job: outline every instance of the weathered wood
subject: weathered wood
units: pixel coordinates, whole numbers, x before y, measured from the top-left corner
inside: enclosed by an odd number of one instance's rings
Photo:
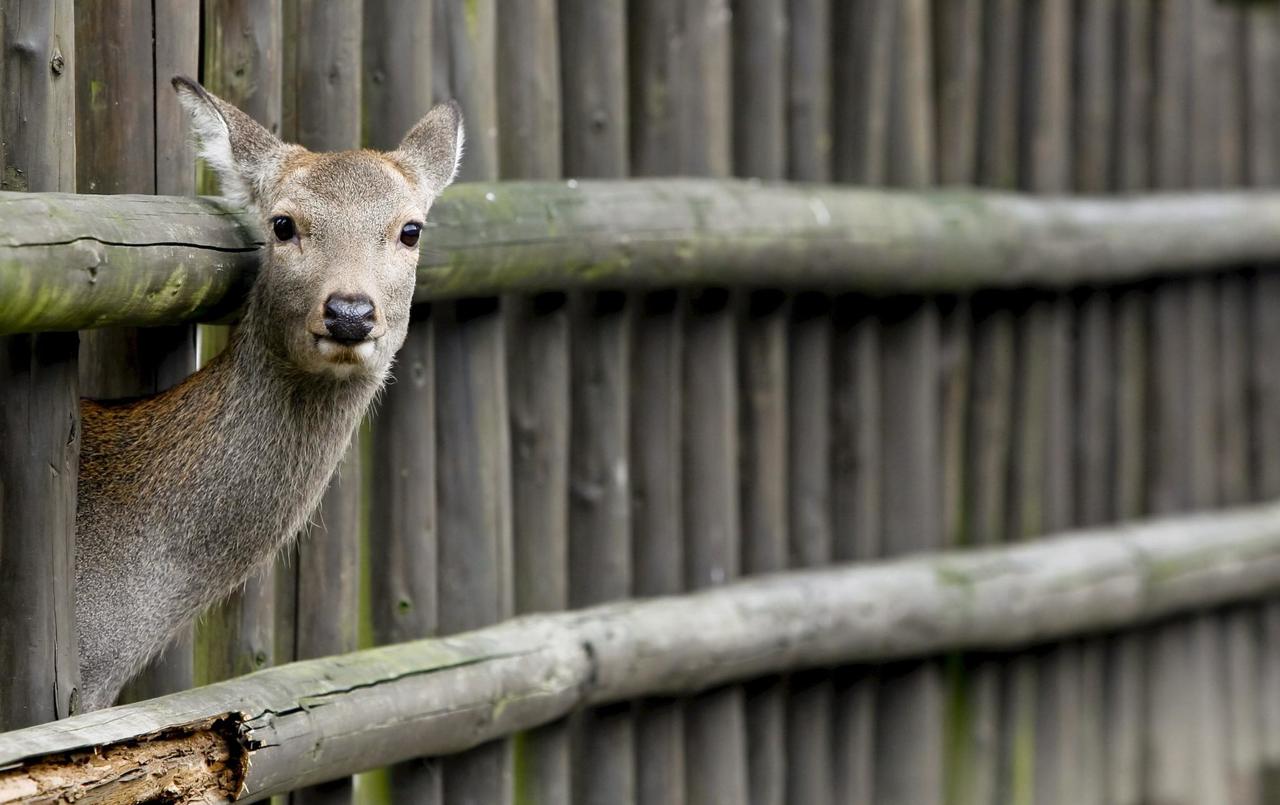
[[[832,128],[832,50],[825,46],[813,46],[815,42],[825,42],[830,39],[832,20],[832,5],[830,0],[787,0],[787,31],[786,110],[787,176],[794,180],[817,182],[830,181],[833,139]]]
[[[544,294],[529,298],[511,298],[506,311],[508,392],[511,437],[514,604],[516,613],[562,610],[569,605],[569,535],[570,357],[571,329],[564,294]],[[570,736],[566,725],[557,723],[520,737],[516,743],[517,763],[525,770],[516,776],[517,796],[535,804],[570,801]]]
[[[984,12],[981,106],[979,125],[978,173],[980,183],[988,187],[1011,188],[1019,186],[1019,165],[1021,86],[1022,67],[1020,62],[1023,8],[1025,4],[1019,0],[986,0]]]
[[[838,561],[866,561],[880,556],[882,549],[882,515],[880,479],[881,451],[879,374],[880,328],[869,300],[850,296],[838,301],[834,313],[832,385],[832,442],[833,558]],[[875,801],[874,764],[877,676],[865,669],[855,669],[836,676],[833,715],[832,763],[835,774],[832,788],[833,800],[842,805],[872,805]]]
[[[1011,648],[1088,631],[1135,625],[1174,614],[1268,595],[1280,581],[1280,506],[1268,505],[1068,535],[1027,545],[774,575],[685,596],[615,604],[573,613],[532,616],[470,634],[372,649],[340,657],[294,664],[149,702],[86,714],[64,722],[7,733],[0,740],[0,791],[19,803],[26,767],[52,755],[129,741],[164,730],[201,731],[210,718],[229,718],[247,755],[242,798],[248,800],[410,756],[448,753],[559,717],[575,708],[655,694],[679,694],[746,678],[806,668],[925,655],[949,649]]]
[[[880,384],[880,426],[885,444],[894,446],[881,452],[881,504],[884,554],[891,557],[937,549],[942,542],[937,404],[938,394],[938,311],[933,302],[903,297],[880,304],[881,327]],[[943,801],[943,692],[941,668],[936,662],[886,667],[879,680],[875,732],[875,794],[877,802],[926,805]]]
[[[786,176],[787,134],[785,102],[788,79],[785,47],[787,38],[785,0],[741,0],[733,3],[732,32],[732,54],[733,174],[775,181]],[[811,42],[806,46],[816,51],[822,47]]]
[[[978,164],[981,70],[983,61],[982,32],[982,0],[955,0],[934,4],[936,34],[935,38],[936,56],[933,62],[937,121],[937,159],[938,179],[941,184],[971,184],[975,182]]]
[[[431,107],[434,98],[433,67],[434,0],[365,0],[363,4],[362,35],[361,96],[363,107],[363,131],[361,142],[368,147],[384,150],[394,149],[405,135]]]
[[[246,0],[217,0],[204,5],[203,85],[246,112],[268,129],[279,134],[281,121],[282,9],[280,0],[260,4]],[[196,627],[196,682],[206,684],[261,669],[274,663],[274,574],[264,570],[205,615]],[[200,334],[202,359],[205,363],[217,352],[210,348],[216,339],[218,351],[225,345],[227,332],[213,334],[207,327]],[[207,185],[216,183],[212,172],[205,169],[199,180]]]
[[[714,284],[887,292],[917,290],[954,291],[984,287],[1060,287],[1200,271],[1274,259],[1280,252],[1280,197],[1265,193],[1174,194],[1110,200],[1039,199],[974,191],[911,193],[687,180],[577,183],[571,185],[464,185],[448,192],[432,210],[430,240],[419,267],[418,302],[506,292]],[[234,312],[255,269],[256,226],[212,200],[0,193],[0,333],[220,319]]]
[[[434,327],[429,310],[417,310],[406,341],[397,355],[393,377],[372,421],[373,451],[368,550],[372,585],[368,593],[372,616],[372,637],[377,644],[398,643],[435,634],[438,622],[437,597],[437,537],[435,451],[436,447],[435,402]],[[388,770],[393,791],[424,805],[441,801],[439,764],[431,761],[400,763]]]
[[[193,192],[194,166],[189,153],[179,160],[173,149],[185,149],[185,135],[174,131],[175,116],[158,117],[156,70],[181,66],[158,60],[181,55],[188,68],[197,63],[198,17],[191,8],[151,8],[153,4],[132,0],[115,5],[76,3],[76,83],[77,189],[94,193],[156,193],[163,161],[167,191]],[[155,393],[176,384],[195,369],[195,330],[190,326],[177,326],[142,333],[131,328],[89,333],[81,339],[80,362],[81,394],[91,398],[121,398]],[[185,631],[122,694],[125,699],[140,699],[190,687],[193,679],[191,632]],[[170,25],[173,40],[161,49],[154,48],[155,25],[162,19]],[[175,169],[184,162],[188,173],[184,181]]]
[[[744,298],[738,324],[740,482],[742,513],[742,570],[745,576],[780,571],[788,566],[788,368],[787,297],[781,292],[757,291]],[[752,805],[779,805],[785,801],[788,776],[786,684],[780,678],[772,677],[754,682],[746,687],[746,706],[748,791]]]
[[[635,176],[664,176],[679,173],[677,115],[679,106],[675,84],[683,80],[682,68],[678,63],[678,33],[682,3],[677,0],[646,0],[628,3],[629,81],[629,120],[631,171]]]
[[[563,168],[566,175],[582,177],[622,177],[628,174],[629,144],[627,78],[627,3],[623,0],[559,0],[560,72],[564,127]]]
[[[75,510],[79,447],[78,340],[74,333],[0,337],[0,613],[0,678],[6,681],[0,693],[0,729],[12,729],[68,716],[77,709],[78,655],[74,603]],[[14,191],[75,191],[75,86],[73,9],[71,0],[24,2],[12,0],[0,8],[0,143],[0,187]]]
[[[495,12],[502,21],[496,28],[496,66],[499,175],[509,179],[558,178],[561,173],[562,156],[561,135],[561,84],[556,0],[496,0]]]
[[[624,293],[608,292],[585,297],[575,304],[571,393],[572,430],[569,483],[569,605],[578,608],[629,597],[633,587],[628,448],[630,379],[629,363],[631,327]],[[589,805],[634,802],[636,785],[634,736],[629,707],[623,706],[585,712],[575,727],[574,802]]]
[[[871,185],[883,184],[886,176],[886,162],[892,68],[891,57],[896,17],[896,3],[891,0],[860,0],[834,4],[832,23],[837,52],[849,52],[850,58],[836,60],[833,65],[835,94],[833,112],[833,175],[839,181]]]
[[[638,300],[631,380],[630,449],[634,591],[637,596],[671,595],[683,589],[684,563],[682,548],[682,478],[680,448],[682,410],[681,359],[683,352],[683,334],[674,291],[647,295]],[[682,805],[685,801],[684,739],[682,705],[678,700],[648,700],[638,704],[635,725],[637,800],[638,805]]]
[[[513,566],[510,422],[507,401],[505,336],[502,313],[496,300],[469,300],[440,306],[436,321],[437,466],[439,630],[446,635],[502,621],[513,613]],[[509,802],[512,792],[510,744],[499,741],[443,763],[443,788],[445,801],[470,798],[487,803]]]
[[[792,311],[787,356],[787,527],[790,567],[808,568],[829,565],[833,559],[832,486],[832,323],[829,300],[815,295],[796,298]],[[830,672],[794,675],[790,680],[786,727],[786,802],[804,805],[830,805],[833,801],[832,707],[834,696]]]
[[[707,290],[691,299],[686,315],[683,372],[682,449],[683,486],[684,582],[687,590],[725,584],[740,574],[737,394],[735,331],[727,291]],[[686,796],[690,803],[737,805],[747,801],[747,753],[742,688],[726,687],[690,700],[685,707]]]
[[[455,99],[462,107],[467,133],[467,151],[460,168],[459,178],[465,181],[491,181],[498,176],[498,161],[496,39],[497,19],[496,0],[434,0],[433,35],[433,85],[436,101]]]

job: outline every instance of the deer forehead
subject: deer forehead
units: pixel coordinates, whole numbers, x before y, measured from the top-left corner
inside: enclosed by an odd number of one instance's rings
[[[270,215],[289,214],[313,235],[322,238],[369,238],[390,237],[408,220],[421,221],[425,215],[426,197],[410,174],[386,155],[371,151],[350,151],[334,153],[299,153],[286,162],[276,186]]]

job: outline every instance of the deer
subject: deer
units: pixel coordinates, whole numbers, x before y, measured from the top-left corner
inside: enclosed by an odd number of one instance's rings
[[[200,155],[218,178],[224,195],[260,223],[266,244],[239,323],[225,351],[178,385],[154,396],[122,402],[81,401],[81,449],[76,521],[75,616],[80,642],[80,710],[110,707],[125,684],[207,608],[230,595],[300,533],[316,509],[359,423],[383,387],[407,332],[425,219],[433,203],[456,176],[464,143],[462,116],[455,102],[436,104],[390,153],[365,150],[319,153],[282,141],[250,117],[189,78],[177,76],[171,82],[189,116]]]

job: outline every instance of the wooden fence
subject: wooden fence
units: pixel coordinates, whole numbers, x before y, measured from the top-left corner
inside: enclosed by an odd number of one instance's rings
[[[473,181],[693,176],[893,186],[915,194],[690,182],[462,185],[435,211],[419,277],[419,309],[388,394],[326,497],[322,522],[273,573],[252,581],[131,688],[134,700],[353,648],[479,629],[519,615],[692,591],[760,573],[1028,540],[1072,528],[1270,499],[1280,493],[1280,334],[1276,198],[1269,194],[1082,202],[925,190],[936,183],[1057,194],[1274,186],[1280,179],[1280,9],[1194,0],[495,0],[207,0],[197,3],[5,0],[0,6],[0,188],[36,194],[0,198],[0,726],[6,730],[67,716],[76,708],[70,599],[77,395],[117,398],[166,388],[196,367],[196,322],[227,321],[254,266],[252,225],[211,201],[46,195],[51,192],[177,194],[216,190],[196,173],[168,76],[190,73],[288,139],[319,149],[391,145],[436,96],[461,100],[471,133],[462,178]],[[406,761],[354,784],[307,772],[294,801],[665,803],[1195,803],[1280,801],[1280,608],[1226,573],[1222,597],[1193,601],[1154,624],[1088,621],[1106,633],[1023,635],[1028,641],[921,643],[913,656],[852,652],[713,678],[720,686],[632,689],[643,701],[587,698],[483,737],[529,730],[443,759]]]

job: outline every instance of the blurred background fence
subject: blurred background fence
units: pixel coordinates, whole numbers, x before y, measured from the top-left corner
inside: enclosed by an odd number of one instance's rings
[[[742,575],[974,545],[1034,540],[1051,531],[1275,498],[1280,488],[1280,274],[1271,266],[1225,265],[1211,271],[1054,290],[996,288],[968,293],[893,295],[735,287],[568,291],[442,302],[418,309],[391,386],[346,459],[311,530],[284,560],[210,615],[128,691],[137,700],[289,661],[483,626],[516,615],[717,585]],[[5,165],[3,189],[182,195],[217,190],[196,168],[169,76],[189,73],[287,139],[315,149],[390,148],[435,99],[458,98],[469,128],[462,180],[705,176],[919,188],[961,184],[1047,194],[1269,187],[1280,182],[1280,7],[1201,0],[129,0],[3,0],[2,120],[8,144],[39,132],[63,152],[37,177]],[[674,803],[1280,803],[1280,605],[1258,602],[1008,654],[959,655],[769,678],[688,698],[612,705],[447,759],[419,761],[290,795],[295,802]],[[78,359],[80,393],[105,399],[154,392],[178,382],[226,340],[220,327],[84,331]],[[53,373],[77,366],[62,338],[41,335]],[[14,101],[33,85],[53,99],[35,112]]]

